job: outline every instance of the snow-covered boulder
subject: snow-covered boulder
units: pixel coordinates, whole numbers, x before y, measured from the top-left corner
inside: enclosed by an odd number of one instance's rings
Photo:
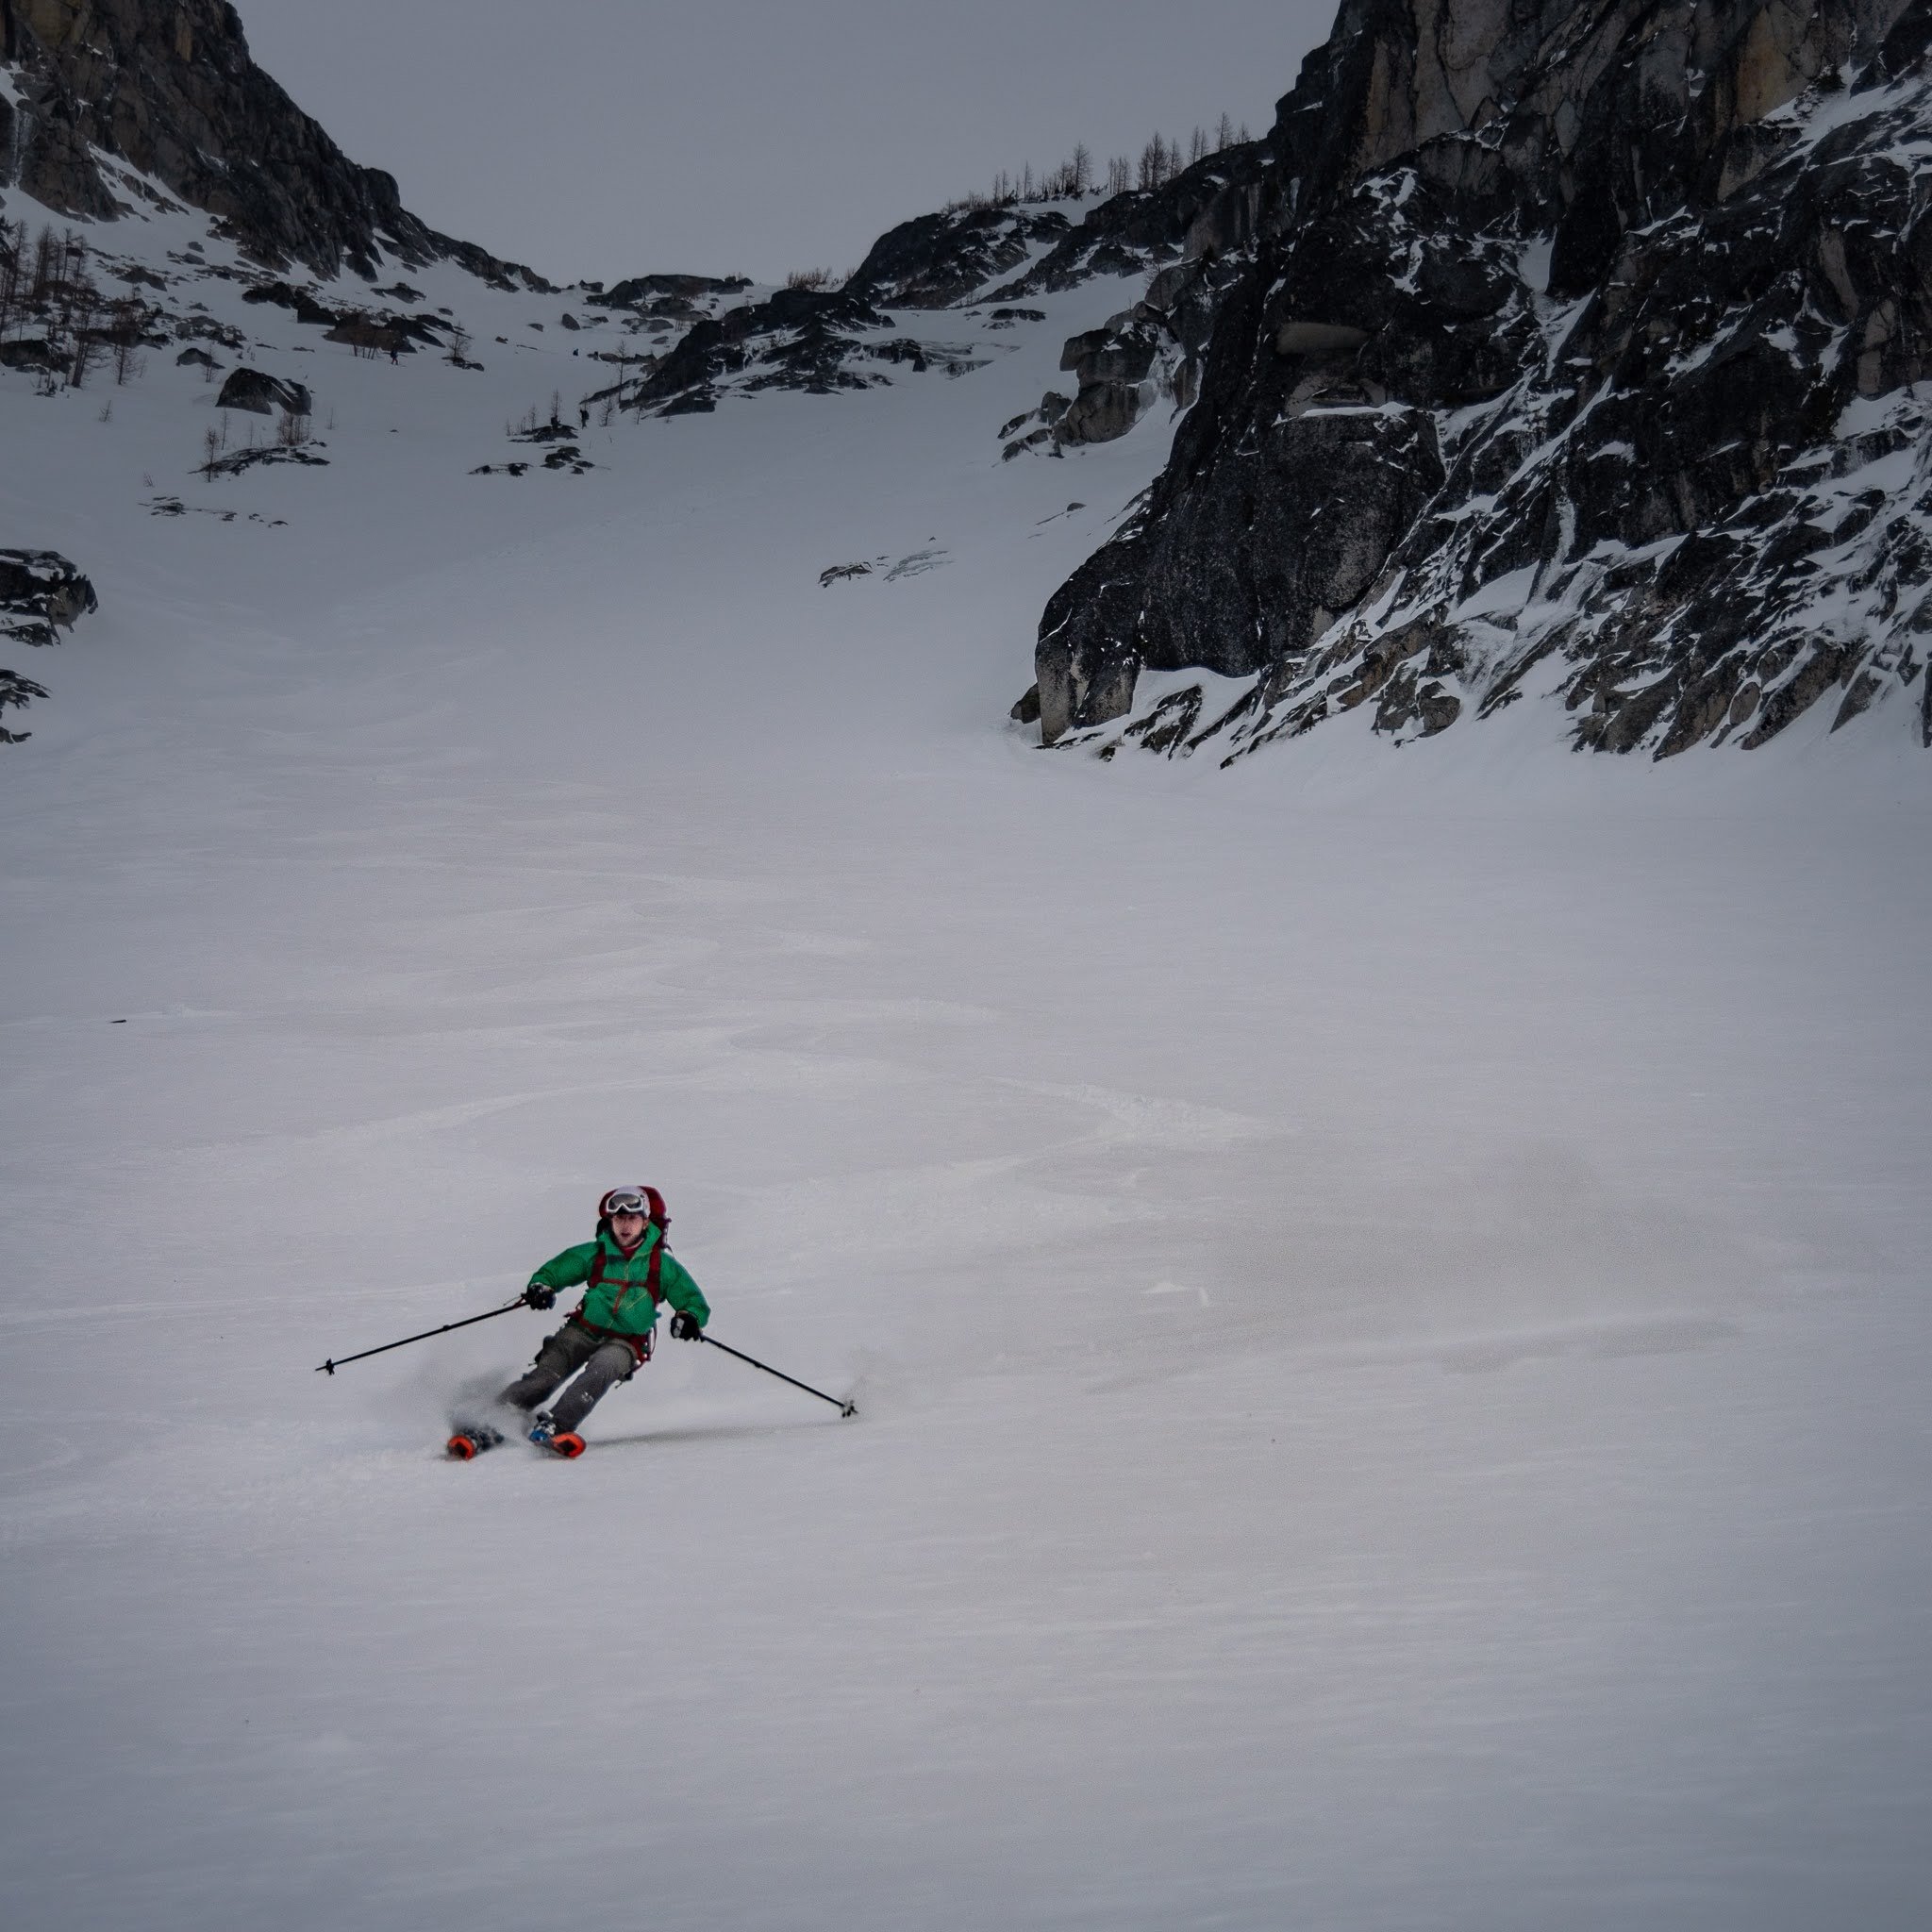
[[[312,396],[304,384],[273,376],[256,368],[243,367],[233,370],[224,381],[217,401],[218,407],[272,415],[278,407],[287,415],[308,415],[312,409]]]

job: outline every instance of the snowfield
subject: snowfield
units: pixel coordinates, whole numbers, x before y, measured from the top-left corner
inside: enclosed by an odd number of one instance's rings
[[[451,271],[409,278],[469,321],[484,370],[368,361],[211,284],[266,371],[310,384],[328,465],[193,475],[215,389],[158,352],[141,381],[48,396],[0,370],[0,541],[64,551],[102,598],[61,648],[8,659],[49,687],[0,758],[6,1279],[0,1293],[0,1916],[34,1932],[482,1932],[536,1925],[796,1932],[1324,1927],[1333,1932],[1908,1932],[1932,1916],[1932,1477],[1928,774],[1905,711],[1831,739],[1821,715],[1753,755],[1643,763],[1568,755],[1539,704],[1398,752],[1342,724],[1230,770],[1041,751],[1006,720],[1045,598],[1159,467],[1159,425],[1067,460],[999,460],[998,426],[1054,384],[1061,341],[1131,300],[1133,284],[1093,283],[981,344],[988,366],[845,396],[728,398],[714,415],[587,429],[588,474],[468,475],[514,455],[504,423],[592,379],[548,296],[497,294]],[[592,1415],[575,1465],[511,1446],[466,1467],[440,1455],[452,1404],[515,1373],[555,1320],[525,1311],[325,1376],[314,1364],[508,1301],[623,1180],[659,1185],[720,1338],[859,1404],[853,1422],[711,1351],[672,1343]],[[184,243],[160,217],[99,234],[117,252]],[[901,330],[968,341],[977,321],[905,312]]]

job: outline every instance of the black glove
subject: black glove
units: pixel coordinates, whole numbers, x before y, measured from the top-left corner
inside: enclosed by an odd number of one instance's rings
[[[702,1338],[702,1328],[696,1318],[682,1310],[674,1313],[670,1325],[670,1332],[675,1339],[686,1341],[695,1341]]]
[[[527,1306],[539,1310],[549,1310],[555,1307],[557,1290],[533,1281],[524,1291],[523,1299]]]

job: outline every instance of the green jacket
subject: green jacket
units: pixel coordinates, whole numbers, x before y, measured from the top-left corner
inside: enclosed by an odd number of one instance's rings
[[[607,1228],[594,1241],[569,1248],[535,1271],[530,1282],[558,1290],[589,1283],[601,1247],[603,1254],[602,1277],[587,1295],[579,1311],[591,1325],[622,1334],[645,1336],[655,1329],[658,1313],[646,1286],[651,1254],[663,1236],[654,1225],[628,1257]],[[663,1300],[675,1309],[691,1315],[702,1327],[708,1321],[709,1306],[692,1278],[667,1248],[662,1257],[658,1288]]]

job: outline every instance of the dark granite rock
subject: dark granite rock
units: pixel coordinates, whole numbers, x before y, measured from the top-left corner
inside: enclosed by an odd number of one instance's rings
[[[223,476],[237,476],[256,467],[285,465],[325,468],[330,460],[307,445],[273,443],[252,444],[222,455],[200,466],[200,474],[211,480]]]
[[[204,314],[177,315],[173,322],[176,340],[213,343],[232,353],[240,353],[247,347],[248,338],[240,328]]]
[[[57,642],[59,629],[69,628],[82,616],[98,608],[92,582],[70,560],[57,553],[43,550],[0,549],[0,640],[41,648]],[[12,670],[0,668],[0,713],[49,695],[42,685]],[[0,744],[22,742],[32,735],[0,727]]]
[[[219,408],[243,410],[268,415],[279,408],[287,415],[308,415],[312,409],[312,396],[305,385],[272,376],[254,367],[240,367],[233,370],[225,380],[216,401]]]
[[[91,581],[69,559],[58,553],[45,550],[0,549],[0,634],[38,646],[55,643],[57,629],[71,628],[78,618],[98,609],[97,598]]]
[[[785,289],[764,301],[697,321],[634,391],[627,402],[644,412],[675,416],[715,408],[717,384],[734,376],[748,393],[768,389],[790,389],[823,394],[865,388],[880,378],[858,373],[850,365],[865,354],[857,331],[885,329],[891,320],[871,308],[860,296],[843,291]]]
[[[1932,371],[1932,255],[1910,157],[1932,134],[1927,0],[1815,0],[1788,13],[1738,0],[1585,7],[1454,0],[1424,33],[1408,0],[1352,0],[1278,112],[1253,252],[1225,288],[1157,278],[1174,341],[1207,329],[1198,396],[1141,510],[1048,604],[1036,651],[1046,740],[1131,718],[1102,743],[1241,754],[1372,702],[1375,729],[1397,741],[1472,724],[1534,691],[1560,700],[1578,747],[1669,755],[1701,742],[1763,743],[1833,691],[1838,728],[1920,679],[1932,625],[1932,419],[1912,387]],[[1218,719],[1170,692],[1146,717],[1130,718],[1138,672],[1195,667],[1254,681]],[[1099,381],[1128,381],[1149,322],[1137,309],[1077,348],[1074,365]]]
[[[703,298],[739,294],[751,286],[747,277],[717,278],[688,275],[654,274],[625,279],[607,291],[586,284],[585,304],[608,308],[643,308],[671,299],[690,303]]]
[[[1266,142],[1251,142],[1224,149],[1182,171],[1158,189],[1128,192],[1098,203],[1077,225],[1070,225],[1047,254],[991,297],[998,303],[1074,288],[1097,275],[1138,273],[1186,255],[1211,257],[1243,248],[1252,242],[1257,213],[1274,159]]]
[[[1039,242],[1066,234],[1072,225],[1059,211],[1015,205],[947,210],[905,223],[881,236],[845,285],[847,290],[880,307],[940,308],[962,303],[992,278],[1019,265]]]
[[[325,276],[347,267],[374,280],[383,255],[412,265],[447,258],[501,286],[548,287],[535,273],[432,230],[402,208],[392,177],[354,164],[251,58],[240,21],[227,0],[0,0],[0,56],[12,69],[19,98],[0,94],[0,187],[16,187],[56,212],[111,221],[132,189],[104,175],[95,151],[119,156],[185,202],[214,216],[248,254],[266,264],[300,261]]]
[[[1134,207],[1108,215],[1113,203],[1101,204],[1076,227],[1059,209],[1017,204],[951,209],[903,224],[881,236],[841,290],[785,289],[758,303],[694,318],[686,334],[626,402],[650,413],[675,414],[712,408],[723,385],[747,392],[780,387],[822,393],[867,388],[881,380],[875,363],[961,375],[984,358],[906,336],[883,342],[866,340],[868,333],[892,326],[891,308],[928,310],[959,306],[1046,245],[1056,272],[1042,286],[1060,288],[1179,251],[1210,205],[1263,169],[1266,155],[1256,143],[1190,171],[1184,184],[1132,199]],[[1163,361],[1159,379],[1120,375],[1116,366],[1137,352],[1122,343],[1097,347],[1091,391],[1063,440],[1092,441],[1125,432],[1186,355],[1164,338],[1142,359]],[[708,291],[697,278],[642,277],[589,299],[662,314],[669,299]],[[1005,296],[1028,285],[1032,271],[1003,291],[987,325],[1001,329],[1044,319],[1044,311],[1007,302]]]
[[[325,340],[365,351],[372,357],[395,357],[413,351],[409,328],[394,319],[358,314],[343,314],[325,333]]]
[[[60,370],[69,366],[72,358],[66,352],[58,350],[44,338],[21,337],[0,341],[0,367],[37,372]]]
[[[1264,146],[1255,142],[1208,158],[1158,190],[1120,196],[1101,205],[1067,241],[1016,286],[1063,287],[1092,274],[1158,263],[1141,300],[1102,325],[1066,341],[1060,367],[1075,376],[1076,391],[1066,408],[1037,417],[1052,437],[1035,431],[1006,447],[1008,457],[1025,447],[1048,447],[1055,455],[1071,446],[1112,441],[1126,434],[1161,400],[1185,409],[1199,395],[1202,360],[1221,306],[1252,258],[1256,238],[1255,214],[1270,165]]]
[[[23,708],[35,698],[45,698],[48,694],[45,689],[35,681],[10,670],[0,668],[0,712],[11,708]],[[0,725],[0,744],[24,742],[32,736],[31,732],[17,732]]]
[[[243,291],[242,301],[252,304],[272,304],[290,309],[298,323],[325,327],[334,326],[341,318],[341,313],[322,304],[312,290],[300,288],[282,280],[270,280],[253,285]]]

